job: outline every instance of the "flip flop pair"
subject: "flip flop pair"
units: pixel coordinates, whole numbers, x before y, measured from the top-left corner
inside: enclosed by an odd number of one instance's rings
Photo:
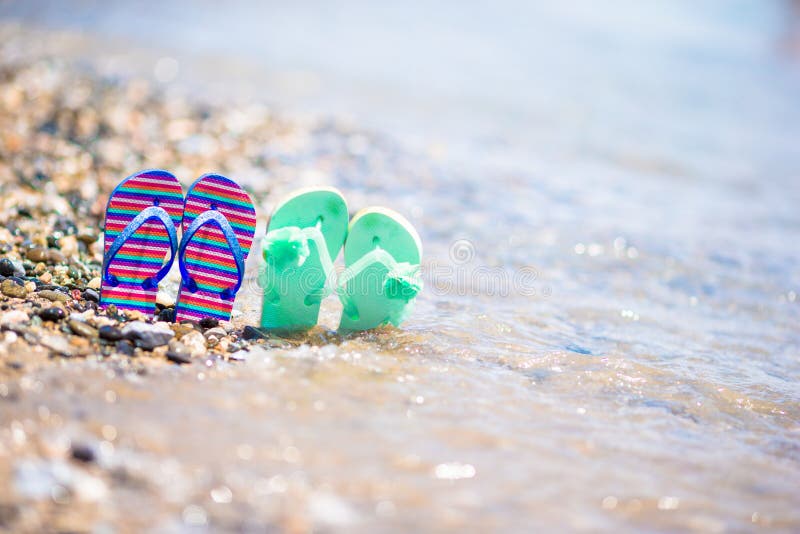
[[[384,324],[400,325],[412,310],[416,297],[423,285],[420,271],[421,241],[415,229],[403,216],[387,208],[373,207],[360,210],[348,224],[348,209],[342,194],[334,188],[314,188],[297,191],[278,205],[272,215],[263,245],[265,265],[261,280],[264,291],[261,326],[266,329],[282,331],[303,331],[316,325],[322,300],[335,292],[344,306],[339,329],[345,331],[369,330]],[[346,268],[336,279],[333,263],[343,247]]]
[[[163,170],[148,170],[130,176],[117,186],[109,198],[106,214],[100,307],[106,308],[113,303],[119,310],[133,310],[148,314],[154,314],[158,284],[169,272],[177,254],[182,280],[175,308],[175,320],[198,320],[208,317],[229,321],[235,296],[244,278],[245,263],[251,247],[256,223],[255,208],[248,194],[232,180],[216,174],[203,175],[191,185],[185,199],[178,178]],[[177,233],[180,228],[184,233],[179,243]]]

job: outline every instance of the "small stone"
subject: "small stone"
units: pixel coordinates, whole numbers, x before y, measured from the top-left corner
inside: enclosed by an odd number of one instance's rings
[[[117,352],[127,356],[133,356],[135,352],[134,344],[130,341],[126,340],[121,340],[116,343],[116,348]]]
[[[267,337],[265,333],[258,329],[252,326],[248,325],[244,327],[242,334],[242,338],[246,340],[250,340],[263,339]]]
[[[234,361],[246,361],[248,354],[249,353],[243,350],[238,350],[228,355],[228,359]]]
[[[199,332],[193,331],[186,334],[181,337],[181,342],[186,348],[192,356],[200,356],[206,353],[206,338]]]
[[[78,252],[78,242],[76,236],[72,235],[68,235],[61,238],[58,242],[60,250],[62,254],[68,256],[72,256]]]
[[[9,278],[4,280],[0,286],[0,291],[5,295],[9,297],[16,298],[23,298],[27,295],[27,291],[24,286],[20,284]]]
[[[137,346],[146,350],[152,350],[157,347],[165,345],[175,336],[174,332],[167,326],[162,323],[158,323],[152,324],[141,321],[135,321],[128,324],[122,331],[123,334],[126,338],[135,342]]]
[[[11,310],[4,313],[0,317],[0,325],[4,325],[17,324],[25,322],[29,320],[28,314],[21,310]]]
[[[214,327],[216,328],[211,328],[205,331],[204,334],[206,338],[208,338],[212,336],[214,336],[218,339],[225,336],[226,334],[225,330],[224,329],[219,327]]]
[[[191,356],[187,354],[178,353],[170,350],[165,354],[168,360],[178,364],[186,364],[191,363]]]
[[[109,341],[117,341],[122,340],[124,337],[123,331],[118,328],[110,325],[104,325],[99,328],[98,333],[100,338]]]
[[[38,276],[40,276],[46,272],[46,267],[45,263],[42,262],[38,262],[34,267],[34,274]]]
[[[101,288],[101,281],[100,277],[95,277],[91,279],[87,285],[87,287],[92,289],[97,290]]]
[[[85,443],[73,443],[70,450],[72,458],[81,462],[88,463],[94,462],[96,458],[96,454],[93,448],[89,445]]]
[[[52,281],[52,274],[49,272],[45,272],[41,274],[40,273],[39,279],[42,283],[46,284],[50,284]],[[44,264],[39,264],[42,265]]]
[[[219,324],[219,320],[215,318],[211,317],[205,317],[199,321],[200,326],[204,329],[209,329],[217,327]]]
[[[166,291],[162,290],[157,291],[156,304],[165,308],[174,307],[176,303],[175,297]]]
[[[86,231],[82,231],[77,237],[77,239],[87,245],[90,245],[96,241],[97,237],[93,234]]]
[[[47,258],[50,263],[57,264],[61,264],[66,262],[67,260],[66,256],[60,251],[52,248],[47,251]]]
[[[44,309],[39,312],[39,317],[45,321],[56,322],[60,321],[64,319],[66,315],[65,311],[61,308],[57,307],[50,307]]]
[[[98,337],[98,331],[94,328],[86,323],[82,321],[71,319],[68,323],[68,325],[74,334],[86,338],[92,339]]]
[[[90,340],[82,337],[75,336],[71,336],[69,340],[71,346],[83,349],[84,348],[88,348],[90,345]]]
[[[36,283],[32,282],[33,281],[29,281],[24,284],[25,290],[29,293],[31,293],[36,291],[37,287]]]
[[[22,262],[18,260],[14,260],[12,259],[11,261],[14,266],[15,272],[14,270],[14,275],[20,277],[22,277],[26,275],[26,270]]]
[[[41,345],[57,353],[66,356],[72,356],[73,351],[68,340],[61,335],[50,335],[44,336],[39,340]]]
[[[47,250],[41,247],[37,247],[28,251],[26,257],[29,261],[36,262],[46,262],[48,258]]]
[[[82,295],[84,299],[93,302],[99,302],[100,298],[100,296],[96,290],[89,288],[84,291]]]
[[[13,263],[7,258],[3,258],[0,262],[0,275],[8,277],[9,276],[13,276],[15,273],[15,269]]]
[[[178,323],[181,327],[184,327],[189,328],[200,331],[202,330],[197,321],[189,320],[183,320]]]
[[[141,311],[137,310],[124,310],[123,313],[129,321],[137,322],[141,322],[145,319],[145,315]]]
[[[174,319],[174,308],[166,308],[158,313],[158,321],[168,323],[172,323]]]
[[[60,302],[65,303],[70,301],[70,296],[66,294],[59,291],[49,290],[43,290],[38,292],[38,296],[45,299],[55,302]]]

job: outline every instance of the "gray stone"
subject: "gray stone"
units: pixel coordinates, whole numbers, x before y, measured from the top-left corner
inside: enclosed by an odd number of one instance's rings
[[[152,324],[141,321],[133,321],[123,328],[122,333],[126,338],[135,342],[137,346],[145,350],[152,350],[160,346],[168,344],[175,334],[165,323],[158,323]]]
[[[218,339],[223,337],[227,334],[226,332],[223,328],[219,327],[215,327],[209,329],[204,332],[205,337],[207,338],[211,336],[216,336]]]
[[[39,341],[41,345],[59,354],[66,356],[71,356],[73,352],[72,348],[67,339],[61,335],[47,335],[42,337]]]

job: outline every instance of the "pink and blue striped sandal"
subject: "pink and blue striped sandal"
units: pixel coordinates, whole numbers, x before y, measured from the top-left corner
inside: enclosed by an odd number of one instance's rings
[[[119,310],[130,310],[150,314],[154,314],[158,283],[169,273],[178,247],[177,229],[181,222],[184,202],[181,185],[173,175],[163,170],[146,170],[129,176],[114,189],[107,204],[104,233],[104,258],[102,270],[100,307],[104,309],[113,304]]]
[[[235,182],[219,174],[205,174],[193,183],[187,194],[183,214],[183,236],[177,253],[182,279],[175,310],[175,321],[191,320],[198,321],[204,318],[212,318],[226,321],[230,319],[236,294],[241,286],[245,275],[245,264],[252,244],[256,222],[255,208],[249,195]]]

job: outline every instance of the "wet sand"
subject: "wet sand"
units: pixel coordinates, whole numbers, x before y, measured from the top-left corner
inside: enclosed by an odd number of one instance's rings
[[[11,27],[3,29],[0,128],[3,253],[33,286],[21,300],[4,295],[0,317],[0,527],[14,531],[360,531],[701,530],[800,529],[798,351],[797,251],[785,246],[798,236],[797,191],[789,171],[798,159],[778,158],[769,165],[771,181],[756,180],[751,172],[777,144],[742,152],[734,163],[711,158],[652,156],[617,145],[598,160],[584,155],[557,166],[545,158],[529,169],[492,161],[477,175],[437,157],[437,146],[421,153],[409,150],[391,136],[328,117],[292,115],[250,97],[239,102],[210,102],[158,86],[151,80],[103,75],[103,61],[73,61],[47,54],[61,38]],[[95,313],[87,290],[99,270],[98,241],[105,197],[123,176],[148,167],[167,167],[186,184],[212,169],[244,182],[257,200],[260,238],[272,205],[293,188],[324,183],[342,188],[352,211],[377,202],[407,214],[423,235],[427,287],[406,326],[343,338],[332,332],[340,309],[327,301],[319,328],[299,339],[243,339],[244,327],[258,318],[257,253],[252,256],[233,322],[183,365],[168,359],[169,346],[125,354],[119,345],[76,333],[67,316],[97,328],[131,321]],[[772,140],[793,138],[797,128],[781,124]],[[66,317],[43,321],[41,311],[62,308]],[[58,295],[41,296],[47,273]],[[205,334],[211,328],[189,327],[175,335]]]

